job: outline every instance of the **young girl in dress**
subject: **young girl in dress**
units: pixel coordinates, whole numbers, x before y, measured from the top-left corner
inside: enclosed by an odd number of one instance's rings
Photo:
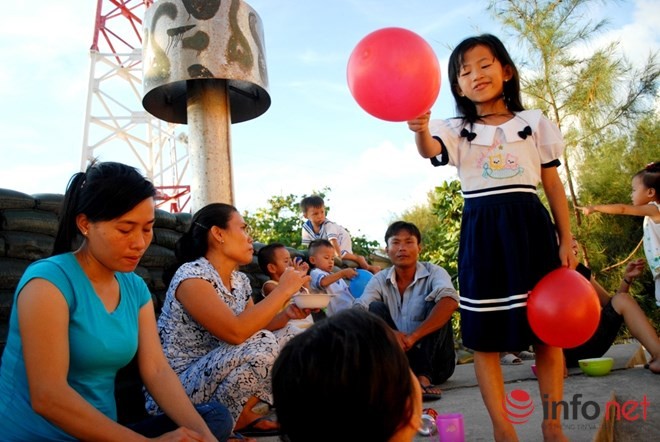
[[[448,75],[459,117],[447,120],[430,120],[430,111],[408,122],[421,156],[430,159],[435,166],[449,164],[457,167],[464,198],[459,254],[460,309],[463,344],[475,351],[474,367],[482,396],[492,421],[495,441],[518,441],[516,432],[503,407],[505,393],[499,354],[505,352],[528,350],[530,343],[535,346],[540,392],[545,401],[561,401],[563,394],[563,362],[561,349],[543,344],[531,331],[526,314],[527,294],[545,274],[561,266],[575,267],[576,261],[572,253],[568,206],[563,185],[557,171],[564,145],[560,130],[538,110],[525,111],[521,103],[518,71],[503,44],[497,37],[487,34],[465,39],[455,48],[449,59]],[[558,414],[543,420],[542,428],[544,440],[565,440]],[[536,187],[541,182],[552,212],[552,219],[537,195]]]
[[[646,258],[655,282],[655,293],[656,305],[660,307],[660,161],[651,163],[635,174],[632,179],[632,190],[631,195],[632,205],[624,204],[597,205],[581,207],[583,214],[587,215],[596,212],[637,216],[643,216],[643,241]]]

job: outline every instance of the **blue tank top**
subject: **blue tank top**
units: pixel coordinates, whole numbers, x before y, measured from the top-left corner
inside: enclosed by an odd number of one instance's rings
[[[0,368],[0,440],[75,440],[70,436],[34,412],[31,406],[16,307],[18,294],[29,281],[36,278],[44,279],[55,285],[64,297],[69,307],[69,334],[70,364],[67,378],[69,385],[97,409],[115,421],[117,417],[114,390],[116,372],[131,361],[137,350],[138,340],[138,310],[149,301],[151,296],[144,281],[133,273],[116,273],[120,291],[120,302],[113,312],[108,313],[73,254],[66,253],[35,262],[27,268],[17,287],[10,319],[8,337]]]

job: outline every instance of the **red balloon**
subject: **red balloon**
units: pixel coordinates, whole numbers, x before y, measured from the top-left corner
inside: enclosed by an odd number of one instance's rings
[[[378,30],[369,34],[358,43],[349,58],[347,71],[348,85],[353,97],[364,110],[375,117],[388,121],[405,121],[410,120],[428,111],[436,100],[439,93],[441,80],[439,64],[432,48],[423,38],[411,31],[401,28],[392,27]]]
[[[551,346],[566,348],[576,347],[587,341],[594,333],[598,326],[600,318],[600,305],[596,291],[587,279],[580,275],[577,271],[562,267],[549,273],[540,280],[529,294],[527,304],[527,315],[530,326],[534,333],[545,343]]]

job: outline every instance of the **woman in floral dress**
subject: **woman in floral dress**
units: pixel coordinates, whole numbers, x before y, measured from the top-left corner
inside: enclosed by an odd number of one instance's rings
[[[278,424],[259,415],[252,409],[260,400],[272,405],[271,369],[281,347],[300,330],[288,324],[291,319],[301,319],[310,314],[310,310],[301,310],[288,301],[310,277],[291,268],[283,274],[279,284],[266,298],[256,305],[251,298],[252,289],[246,275],[236,270],[239,266],[251,263],[253,254],[253,242],[247,225],[235,207],[227,204],[212,203],[199,210],[192,219],[191,227],[176,244],[176,257],[181,264],[170,283],[158,322],[159,331],[165,354],[194,404],[214,399],[228,407],[235,421],[234,429],[242,433],[277,434]],[[159,410],[151,397],[147,396],[147,411],[154,413]]]

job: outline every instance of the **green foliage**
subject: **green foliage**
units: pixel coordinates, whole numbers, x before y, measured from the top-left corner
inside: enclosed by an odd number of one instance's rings
[[[428,205],[418,206],[403,213],[401,218],[406,221],[414,223],[419,228],[422,235],[422,251],[420,255],[420,260],[432,262],[443,267],[454,277],[458,274],[457,264],[460,229],[463,202],[458,179],[443,183],[428,194]]]
[[[582,205],[617,203],[630,204],[631,178],[649,162],[658,160],[657,140],[660,139],[660,120],[652,115],[640,121],[634,133],[626,136],[612,136],[607,141],[591,147],[579,165],[580,189],[579,196]],[[619,285],[626,264],[630,259],[645,258],[640,242],[642,238],[642,218],[633,216],[611,215],[597,213],[584,218],[582,223],[575,230],[576,236],[586,252],[586,259],[600,283],[613,292]],[[660,315],[653,301],[654,286],[650,271],[645,271],[633,286],[631,292],[651,319],[655,319],[656,326],[660,325]]]
[[[378,241],[372,241],[361,235],[353,236],[351,233],[353,252],[358,255],[364,256],[368,259],[371,254],[379,247]]]
[[[280,242],[288,246],[299,249],[301,245],[301,233],[302,225],[304,221],[300,213],[298,206],[300,198],[294,194],[290,194],[285,196],[273,196],[267,200],[268,207],[258,209],[252,214],[246,211],[242,214],[245,220],[252,230],[252,236],[254,240],[265,244],[276,242]]]
[[[309,195],[300,195],[291,194],[284,196],[273,196],[267,200],[268,207],[258,208],[253,214],[245,210],[243,217],[252,230],[252,236],[255,241],[267,244],[274,242],[279,242],[296,249],[301,249],[301,232],[304,221],[299,204],[302,199]],[[363,236],[351,236],[354,253],[367,257],[378,247],[378,241],[369,241]],[[313,191],[312,194],[320,196],[325,199],[330,189],[326,187],[319,191]],[[330,208],[326,205],[326,211]]]
[[[566,147],[562,160],[562,173],[573,205],[578,206],[577,190],[582,185],[573,170],[573,162],[581,162],[591,149],[608,140],[613,135],[621,135],[633,130],[639,120],[653,109],[657,96],[660,68],[657,51],[651,52],[646,60],[636,60],[639,66],[633,66],[619,49],[618,41],[589,51],[583,49],[609,26],[607,20],[595,21],[591,19],[593,8],[608,0],[490,0],[488,8],[494,16],[517,41],[515,45],[507,44],[524,57],[516,63],[524,70],[520,80],[526,107],[541,109],[548,117],[556,122],[562,131]],[[581,214],[575,210],[575,225],[580,226]]]

